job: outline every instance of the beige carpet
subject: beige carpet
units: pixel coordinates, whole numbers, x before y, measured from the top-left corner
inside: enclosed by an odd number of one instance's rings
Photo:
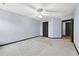
[[[0,47],[0,56],[77,56],[78,55],[74,47],[73,43],[68,40],[62,39],[51,39],[43,37],[38,37],[36,38],[35,38],[24,41],[12,44],[2,47]]]

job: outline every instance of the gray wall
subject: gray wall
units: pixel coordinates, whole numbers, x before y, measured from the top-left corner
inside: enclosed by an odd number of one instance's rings
[[[65,22],[63,22],[63,35],[67,34],[64,32],[66,31],[65,28],[66,24],[65,26]]]
[[[53,19],[50,19],[48,22],[48,37],[53,37]]]
[[[76,46],[78,49],[79,51],[79,4],[78,4],[74,17],[74,42]]]
[[[44,22],[41,22],[40,29],[40,36],[43,36],[43,24],[42,23]]]
[[[59,18],[51,18],[53,19],[49,20],[49,26],[48,24],[49,28],[49,35],[48,36],[52,38],[61,38],[61,19]]]
[[[2,10],[0,10],[0,44],[8,43],[11,42],[21,40],[25,38],[28,38],[40,35],[40,21],[27,17],[16,14],[12,13]]]

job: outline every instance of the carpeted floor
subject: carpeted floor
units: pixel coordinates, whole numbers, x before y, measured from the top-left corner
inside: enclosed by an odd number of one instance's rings
[[[78,55],[76,51],[72,42],[69,41],[71,40],[57,39],[53,39],[42,37],[38,37],[36,38],[35,38],[24,41],[12,44],[4,46],[5,47],[0,47],[0,56],[77,56]]]

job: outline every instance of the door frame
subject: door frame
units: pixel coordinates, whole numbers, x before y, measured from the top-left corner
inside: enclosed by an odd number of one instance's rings
[[[71,21],[72,23],[72,31],[71,42],[74,42],[74,19],[70,19],[68,20],[62,20],[61,24],[62,26],[61,27],[62,37],[63,39],[63,22],[66,22]]]

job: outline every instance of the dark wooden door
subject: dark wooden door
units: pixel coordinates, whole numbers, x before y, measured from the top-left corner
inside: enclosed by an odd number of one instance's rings
[[[48,37],[48,22],[43,22],[43,35],[44,37]]]
[[[67,22],[66,25],[66,36],[72,36],[72,22]]]

